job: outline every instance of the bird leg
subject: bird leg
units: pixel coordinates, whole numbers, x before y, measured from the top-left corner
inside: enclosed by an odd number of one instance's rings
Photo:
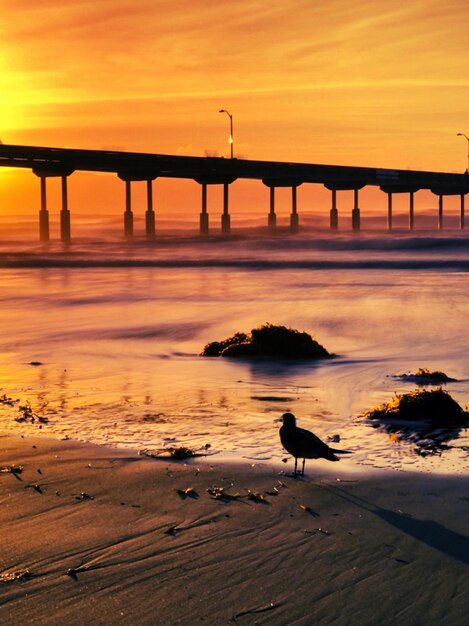
[[[297,475],[297,462],[298,460],[296,456],[295,458],[294,475],[295,479]]]
[[[305,458],[303,458],[302,466],[302,470],[301,475],[304,476],[305,462]]]

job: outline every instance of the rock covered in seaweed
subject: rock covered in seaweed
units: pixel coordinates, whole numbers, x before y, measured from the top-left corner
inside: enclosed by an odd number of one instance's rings
[[[445,391],[440,388],[429,390],[416,390],[410,393],[395,396],[393,400],[370,410],[365,414],[372,426],[392,435],[394,441],[404,441],[415,444],[415,452],[421,456],[438,455],[451,447],[450,442],[458,437],[462,429],[466,427],[469,421],[469,413],[463,410],[459,404]]]
[[[421,385],[431,385],[444,384],[450,382],[456,382],[456,379],[447,376],[444,372],[438,371],[431,371],[426,368],[419,368],[414,372],[409,372],[397,375],[396,377],[403,381],[412,382]]]
[[[369,419],[384,422],[398,420],[416,422],[422,422],[436,426],[444,426],[462,425],[468,421],[469,415],[451,396],[448,392],[440,388],[429,390],[417,390],[404,394],[396,394],[392,400],[370,410],[364,416]]]
[[[201,356],[220,356],[224,351],[228,347],[236,345],[245,344],[249,342],[249,337],[244,333],[236,333],[232,336],[222,341],[215,341],[210,343],[205,346]]]
[[[201,355],[206,356],[241,357],[256,357],[290,359],[312,359],[329,358],[333,356],[308,333],[278,325],[267,323],[251,330],[250,334],[238,333],[222,341],[215,341],[206,345]]]

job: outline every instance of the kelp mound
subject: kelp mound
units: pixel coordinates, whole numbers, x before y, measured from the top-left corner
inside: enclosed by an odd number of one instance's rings
[[[365,415],[368,419],[381,421],[395,419],[406,421],[422,421],[433,425],[444,426],[461,425],[468,421],[468,414],[450,395],[447,391],[438,388],[430,390],[417,390],[404,394],[396,394],[394,399],[368,411]]]
[[[443,384],[456,381],[457,380],[448,376],[443,372],[439,371],[431,371],[426,368],[419,368],[414,372],[409,372],[397,375],[396,378],[405,381],[414,383],[420,385],[434,385]]]
[[[400,439],[416,444],[415,451],[422,456],[439,453],[448,448],[447,442],[457,438],[462,428],[466,427],[469,422],[469,413],[462,408],[447,392],[440,388],[429,390],[417,390],[404,394],[396,394],[393,400],[385,403],[366,412],[364,417],[371,421],[373,426],[382,430]]]
[[[204,347],[201,356],[243,357],[256,357],[290,359],[312,359],[329,358],[333,356],[308,333],[278,325],[267,323],[254,329],[248,334],[239,332],[224,340],[211,342]]]

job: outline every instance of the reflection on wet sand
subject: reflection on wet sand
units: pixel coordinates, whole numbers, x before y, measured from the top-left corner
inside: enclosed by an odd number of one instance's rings
[[[468,457],[441,432],[442,444],[450,446],[440,458],[429,454],[425,459],[414,452],[416,444],[401,438],[400,451],[386,436],[356,419],[369,407],[385,401],[392,392],[408,391],[408,382],[394,380],[393,375],[423,366],[448,372],[460,381],[446,385],[461,406],[469,399],[469,372],[467,368],[467,274],[441,270],[439,259],[465,260],[467,240],[378,239],[364,233],[359,240],[343,239],[247,240],[241,238],[229,243],[184,239],[152,245],[136,242],[130,250],[112,242],[99,247],[83,243],[66,252],[50,248],[47,269],[34,266],[41,254],[11,257],[30,266],[2,270],[0,321],[3,329],[0,392],[29,403],[34,411],[50,419],[46,430],[54,435],[135,448],[160,448],[166,439],[191,448],[209,443],[224,457],[248,457],[280,461],[282,457],[275,419],[289,411],[302,416],[303,425],[323,438],[339,434],[346,447],[354,450],[354,462],[389,467],[458,471],[467,469]],[[212,338],[228,336],[236,329],[248,329],[268,321],[313,333],[337,358],[316,363],[204,359],[197,356]],[[394,263],[394,270],[358,269],[353,264],[360,257],[379,258],[384,254]],[[10,409],[0,404],[0,428],[10,430],[17,428]],[[409,257],[433,263],[431,272],[409,269],[403,261]],[[316,265],[332,256],[340,272]],[[466,428],[460,429],[458,445],[469,444]],[[256,269],[243,262],[254,255],[258,261]],[[178,260],[179,267],[164,267],[164,261]],[[73,268],[60,266],[60,260],[76,263]],[[34,360],[43,364],[36,367],[27,365]],[[214,267],[202,267],[205,259]]]

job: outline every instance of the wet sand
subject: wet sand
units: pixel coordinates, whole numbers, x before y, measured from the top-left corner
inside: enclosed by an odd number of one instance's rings
[[[467,524],[469,509],[469,478],[367,470],[367,474],[344,471],[339,463],[307,462],[305,479],[291,478],[292,463],[281,467],[258,464],[227,465],[216,462],[216,457],[184,463],[144,458],[135,452],[39,437],[1,436],[0,441],[0,466],[23,465],[21,474],[0,472],[0,621],[3,625],[172,624],[367,625],[464,624],[468,615],[469,551]],[[235,499],[217,499],[206,490],[222,486],[228,494],[243,496]],[[5,580],[17,571],[18,580]],[[193,490],[187,496],[176,491]]]

